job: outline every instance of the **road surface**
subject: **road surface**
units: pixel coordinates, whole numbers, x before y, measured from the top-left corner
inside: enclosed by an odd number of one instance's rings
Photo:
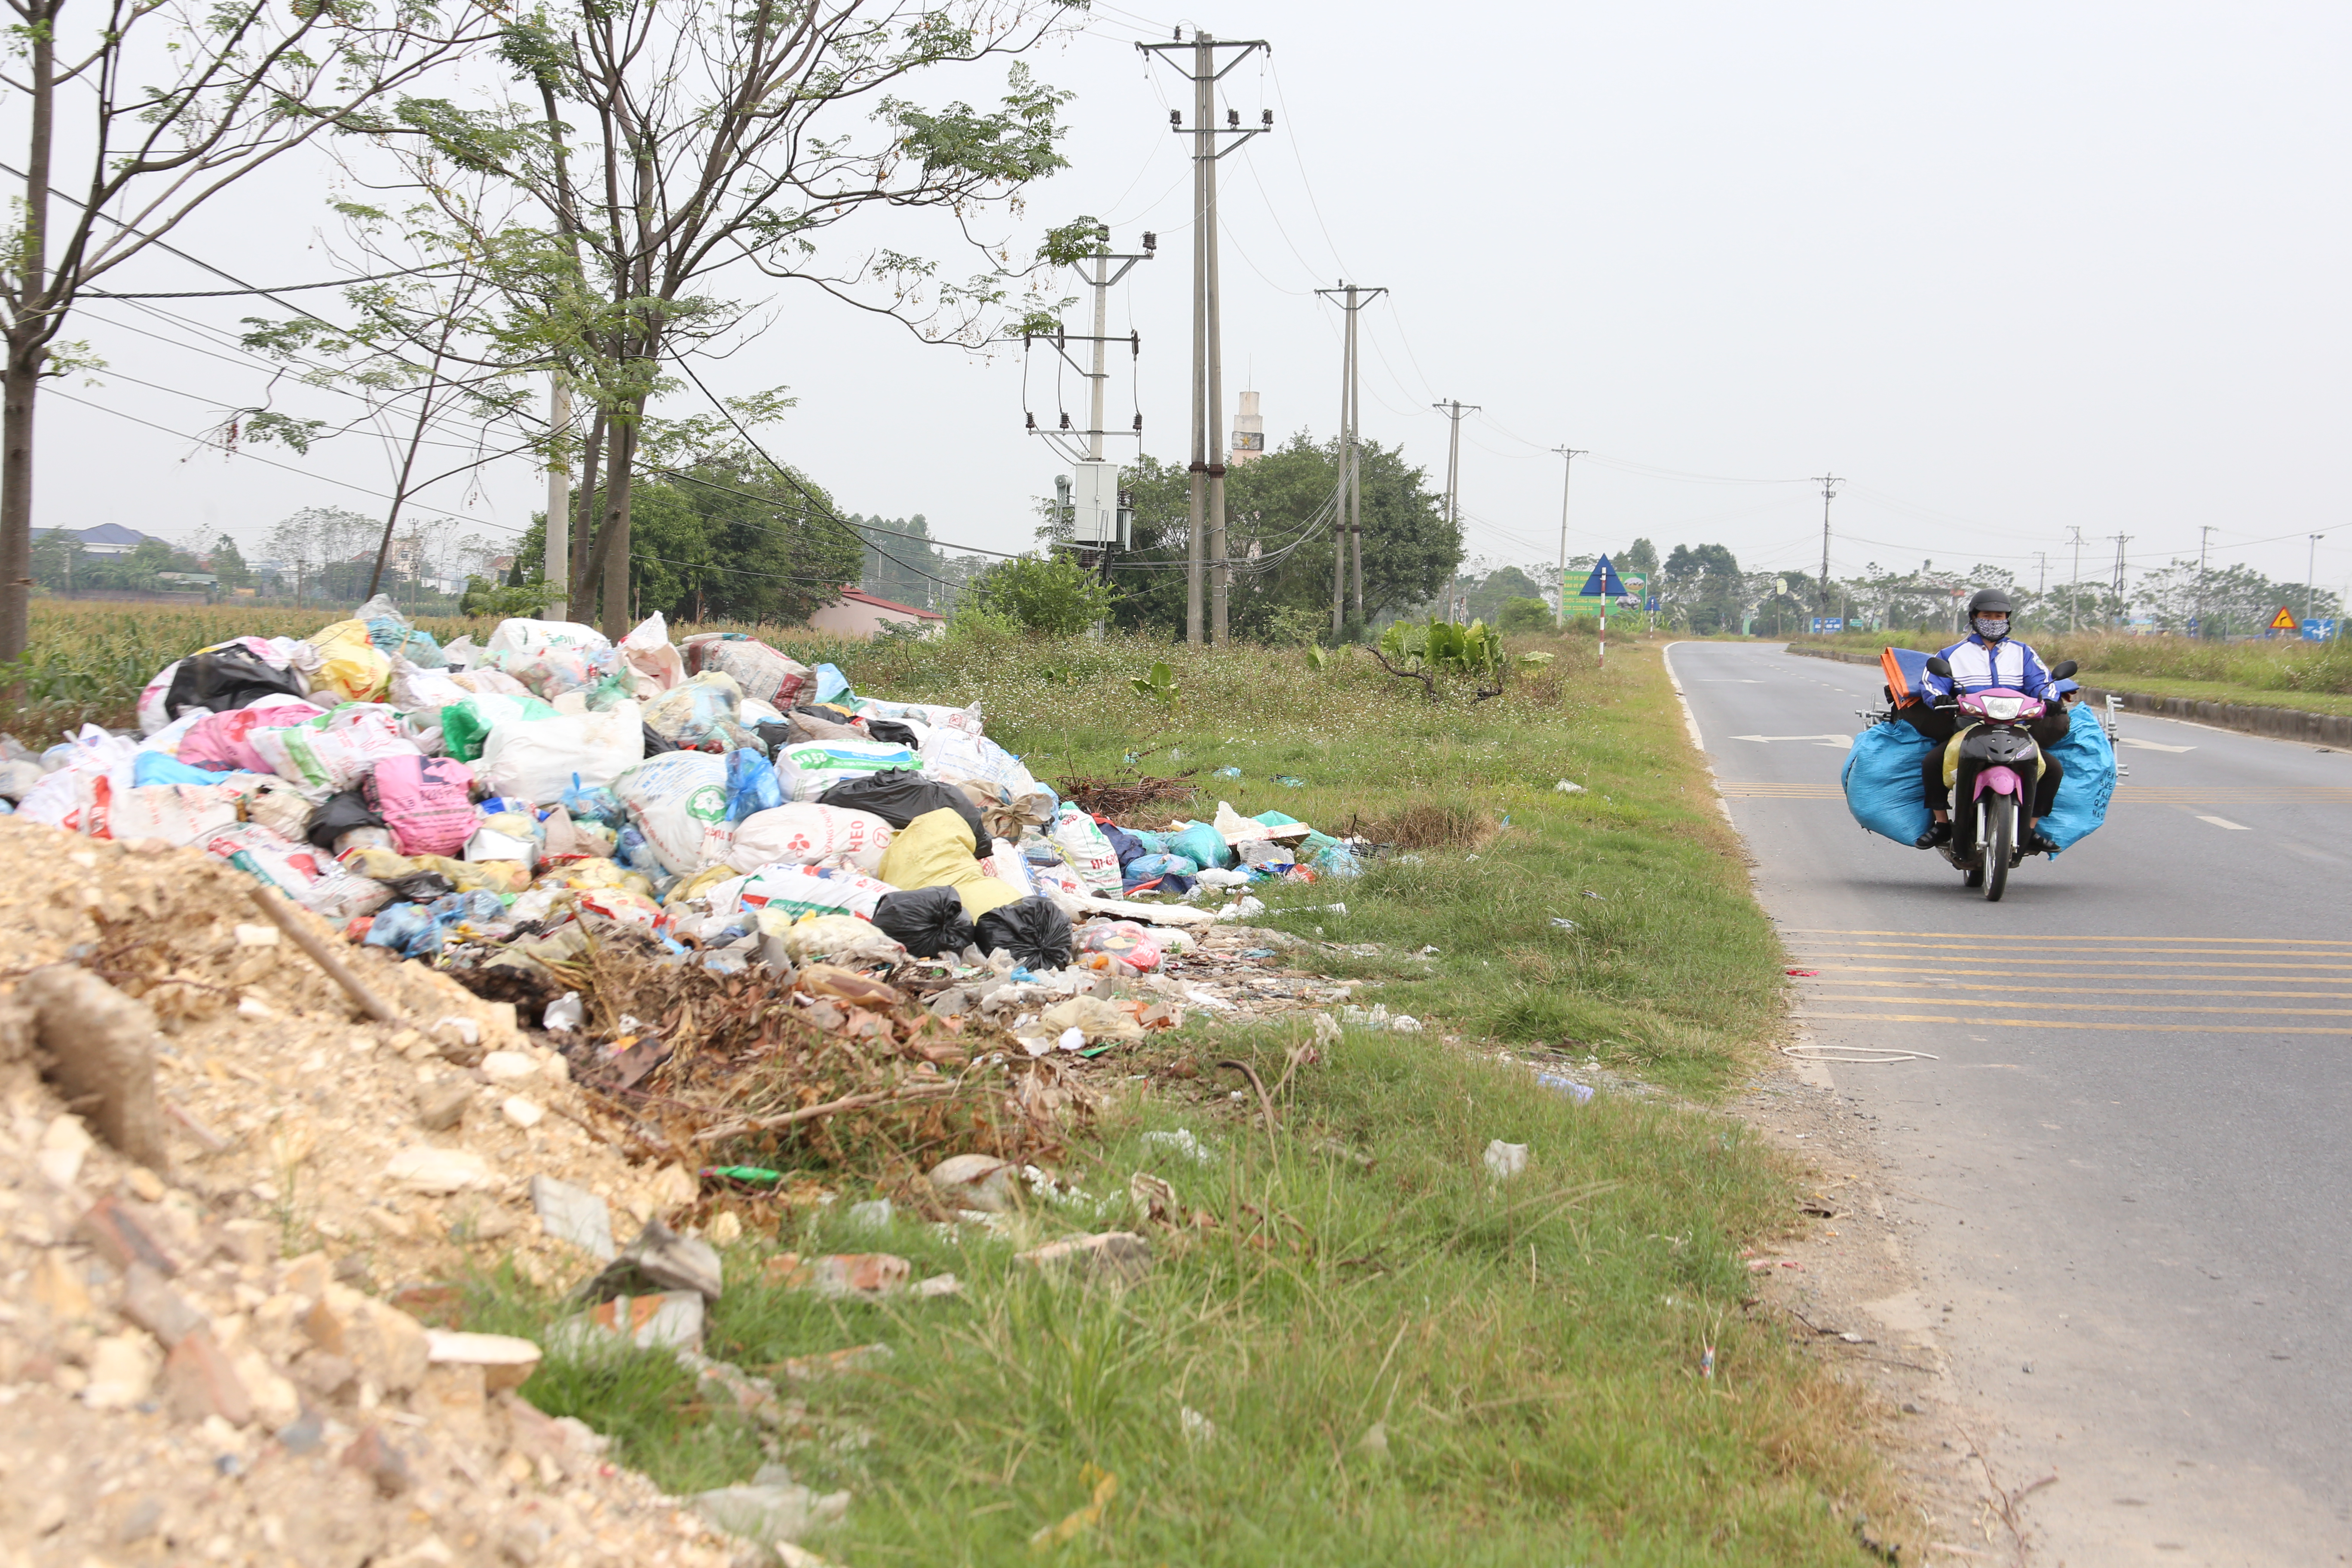
[[[1880,1119],[1893,1180],[1909,1191],[1920,1299],[1886,1310],[1935,1328],[1966,1396],[2001,1421],[1995,1454],[2005,1484],[2059,1474],[2024,1505],[2036,1563],[2332,1563],[2352,1557],[2352,755],[2125,712],[2118,755],[2129,770],[2103,828],[2058,858],[2019,866],[2000,903],[1988,903],[1939,858],[1860,831],[1837,787],[1859,708],[1882,705],[1876,668],[1792,655],[1775,646],[1682,643],[1668,655],[1731,816],[1758,858],[1758,888],[1798,964],[1822,972],[1800,982],[1800,1016],[1817,1042],[1931,1051],[1940,1059],[1832,1069],[1838,1090]]]

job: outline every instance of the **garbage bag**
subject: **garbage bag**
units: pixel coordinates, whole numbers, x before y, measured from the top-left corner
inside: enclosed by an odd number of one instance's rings
[[[988,738],[948,726],[932,729],[921,745],[921,769],[925,775],[949,782],[971,782],[982,784],[992,797],[1010,800],[1038,788],[1037,781],[1019,761]]]
[[[634,703],[606,712],[509,720],[496,722],[484,744],[477,774],[487,790],[543,805],[556,803],[575,781],[590,788],[607,785],[644,759],[643,726]]]
[[[832,663],[824,663],[815,667],[814,673],[814,689],[810,698],[815,704],[823,705],[839,702],[854,703],[855,700],[848,679]]]
[[[273,695],[260,703],[205,715],[182,734],[176,752],[179,760],[195,767],[215,771],[246,771],[262,773],[272,771],[247,740],[253,730],[300,723],[323,716],[324,710],[306,701]]]
[[[2114,749],[2096,713],[2085,703],[2072,710],[2068,735],[2047,751],[2063,771],[2051,810],[2038,824],[2040,830],[2063,849],[2100,827],[2118,777]]]
[[[396,850],[404,855],[454,855],[460,851],[475,830],[478,819],[469,796],[474,774],[465,763],[446,758],[388,757],[377,764],[363,784],[364,798],[391,832]]]
[[[479,760],[490,731],[499,722],[520,719],[544,719],[555,717],[557,710],[536,698],[499,695],[474,695],[445,706],[438,715],[444,751],[448,756],[469,764]]]
[[[366,622],[354,618],[332,624],[306,639],[320,662],[310,675],[311,690],[329,693],[338,700],[371,702],[380,700],[387,691],[392,669],[390,658],[373,645]]]
[[[872,698],[862,698],[856,701],[856,713],[863,718],[910,721],[930,727],[945,726],[961,730],[975,735],[984,732],[981,706],[978,701],[961,709],[944,705],[893,702]]]
[[[959,953],[977,941],[974,930],[957,889],[942,886],[891,893],[878,901],[872,916],[872,924],[904,945],[910,953],[920,958]]]
[[[962,792],[911,771],[885,771],[836,784],[818,797],[816,804],[869,812],[902,831],[917,817],[942,808],[954,811],[968,823],[975,858],[989,851],[991,840],[982,825],[981,812]]]
[[[319,858],[307,846],[291,842],[263,826],[245,822],[222,828],[200,842],[205,852],[225,860],[289,896],[299,899],[323,872]]]
[[[339,791],[353,787],[383,761],[396,756],[422,756],[419,747],[400,733],[397,719],[388,708],[373,704],[349,704],[300,724],[255,729],[246,738],[260,760],[280,777],[300,785]]]
[[[163,720],[176,719],[189,708],[205,708],[217,713],[247,707],[266,696],[287,696],[299,700],[307,694],[299,676],[292,668],[267,662],[246,645],[254,639],[245,639],[193,655],[177,663],[161,706]]]
[[[698,747],[714,734],[722,721],[736,721],[743,692],[731,678],[714,671],[698,675],[648,701],[644,707],[644,721],[648,728],[682,748]]]
[[[881,860],[877,875],[893,888],[911,889],[950,886],[957,889],[968,912],[975,916],[1021,897],[1018,889],[986,873],[971,852],[969,824],[956,812],[944,808],[917,817],[895,837]]]
[[[679,648],[689,673],[714,671],[732,677],[745,697],[782,709],[791,709],[806,689],[812,672],[804,666],[760,640],[737,633],[696,635],[688,637]]]
[[[570,786],[563,791],[559,804],[574,822],[594,822],[616,828],[626,824],[627,807],[608,786],[586,786],[576,773]]]
[[[739,824],[755,814],[786,805],[785,796],[772,764],[755,749],[746,748],[728,752],[726,759],[727,820]]]
[[[108,808],[108,832],[119,841],[155,839],[179,847],[197,842],[238,824],[239,792],[214,782],[206,784],[159,784],[135,786],[114,793]]]
[[[683,682],[687,674],[679,650],[670,644],[665,616],[656,610],[630,632],[618,646],[625,663],[657,691],[667,691]]]
[[[1097,827],[1110,845],[1124,873],[1137,860],[1165,851],[1147,848],[1139,837],[1113,824],[1098,823]]]
[[[920,762],[911,749],[866,741],[828,741],[789,743],[777,753],[774,769],[791,798],[802,801],[818,801],[835,786],[863,776],[917,769]]]
[[[1079,936],[1077,944],[1080,954],[1122,963],[1139,973],[1158,969],[1163,956],[1156,941],[1139,922],[1124,921],[1098,921],[1089,924]]]
[[[1102,896],[1117,896],[1121,885],[1119,860],[1108,839],[1085,811],[1074,805],[1065,806],[1055,820],[1048,836],[1089,890]]]
[[[595,684],[618,667],[619,658],[607,638],[594,628],[582,624],[514,617],[502,621],[486,643],[477,668],[500,670],[546,699]]]
[[[731,845],[732,825],[728,814],[728,761],[708,752],[680,751],[653,759],[627,771],[614,783],[614,792],[625,805],[662,868],[673,875],[688,875],[724,859]]]
[[[1177,832],[1166,835],[1167,852],[1191,859],[1202,869],[1223,868],[1232,863],[1234,857],[1222,834],[1209,825],[1192,820]]]
[[[977,944],[987,953],[1009,950],[1015,963],[1037,973],[1066,968],[1072,957],[1072,927],[1068,917],[1050,898],[1041,895],[1020,899],[987,911],[973,921]]]
[[[728,856],[729,863],[744,873],[770,865],[845,864],[867,875],[878,875],[882,858],[898,831],[875,814],[812,803],[792,803],[756,813],[737,824]]]
[[[369,805],[365,791],[352,788],[331,796],[311,817],[306,837],[317,847],[332,853],[338,850],[337,840],[345,833],[360,828],[384,828],[386,823]]]
[[[882,719],[860,720],[854,727],[860,729],[875,742],[920,750],[923,740],[913,726],[906,721]]]
[[[216,785],[225,783],[225,773],[194,766],[166,752],[142,748],[134,756],[131,782],[133,786],[166,784]],[[34,765],[36,780],[39,776],[37,765]]]
[[[809,914],[852,914],[869,920],[882,899],[898,890],[882,881],[851,871],[822,867],[766,867],[746,878],[738,894],[742,907],[755,911],[770,910],[796,918]]]
[[[1937,744],[1906,721],[1875,724],[1857,734],[1841,775],[1849,811],[1863,827],[1909,847],[1927,831],[1932,819],[1922,795],[1921,769]]]
[[[362,945],[389,949],[404,958],[422,958],[438,954],[446,935],[425,904],[403,901],[383,907],[375,914],[366,935],[362,939]]]
[[[246,821],[264,826],[291,842],[307,839],[309,825],[317,809],[315,803],[292,784],[272,776],[259,775],[251,792],[244,796],[240,806]]]

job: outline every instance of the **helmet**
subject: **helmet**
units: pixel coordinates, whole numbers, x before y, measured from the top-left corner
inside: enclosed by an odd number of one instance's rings
[[[2006,593],[1998,589],[1984,589],[1971,596],[1968,608],[1968,620],[1971,630],[1989,640],[1996,641],[2007,635],[2008,621],[2013,613],[2012,604]],[[1981,619],[1986,617],[1998,617],[2000,625],[1989,631]]]

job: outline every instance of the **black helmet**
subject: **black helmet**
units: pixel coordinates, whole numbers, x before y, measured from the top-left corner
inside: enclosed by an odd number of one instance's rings
[[[1985,615],[2011,616],[2014,614],[2012,603],[2004,591],[1988,588],[1978,592],[1970,600],[1968,606],[1968,615],[1970,619]]]

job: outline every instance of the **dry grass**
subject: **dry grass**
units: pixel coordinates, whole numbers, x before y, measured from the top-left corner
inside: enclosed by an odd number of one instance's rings
[[[1450,849],[1477,852],[1492,842],[1500,831],[1500,823],[1492,811],[1458,803],[1425,801],[1407,805],[1388,814],[1365,818],[1353,830],[1379,844],[1390,845],[1403,850]]]

